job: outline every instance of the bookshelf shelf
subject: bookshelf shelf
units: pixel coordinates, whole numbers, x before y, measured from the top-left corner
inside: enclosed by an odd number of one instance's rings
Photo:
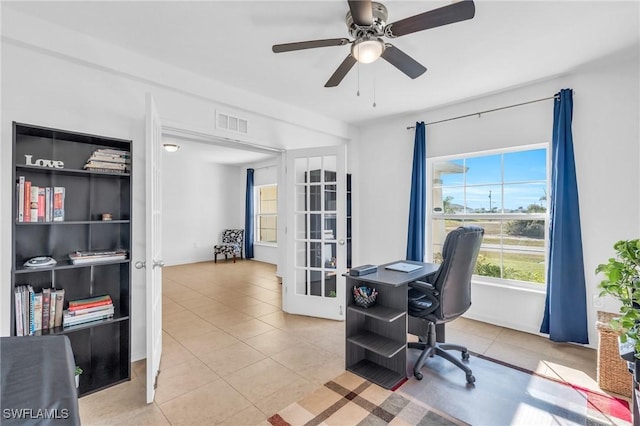
[[[14,186],[12,219],[12,288],[21,289],[30,286],[34,294],[43,293],[43,289],[64,290],[63,308],[66,309],[69,302],[105,295],[110,295],[113,317],[66,327],[44,327],[32,334],[38,335],[68,335],[71,343],[76,365],[84,371],[80,378],[79,396],[89,394],[124,381],[131,380],[131,358],[130,305],[131,305],[132,181],[130,159],[132,141],[54,129],[13,122],[13,181],[17,183]],[[36,191],[30,200],[26,198],[26,181],[31,187],[48,188],[52,194],[56,188],[64,188],[61,206],[54,206],[54,196],[44,203],[64,219],[62,221],[53,221],[53,213],[48,221],[26,221],[25,205],[35,212],[41,204]],[[126,250],[127,258],[81,264],[73,264],[67,255],[76,251]],[[115,155],[117,158],[112,161],[127,172],[102,171],[103,165],[100,170],[84,170],[89,160],[97,161],[96,151],[112,150],[109,155]],[[12,335],[23,335],[25,323],[30,321],[29,315],[18,309],[12,293],[11,322]],[[57,260],[56,265],[32,269],[22,265],[33,257],[46,256]],[[114,220],[102,220],[103,214],[109,214]],[[110,154],[113,152],[127,151],[129,155]],[[22,323],[23,333],[18,333],[18,323]],[[27,307],[26,312],[39,309]]]
[[[46,335],[55,335],[72,333],[76,331],[79,331],[90,328],[103,326],[118,322],[127,321],[131,318],[127,315],[125,316],[116,315],[112,318],[106,319],[90,322],[69,327],[56,327],[52,329],[41,330],[33,334],[37,336]]]
[[[99,171],[95,171],[79,169],[55,169],[37,166],[20,165],[16,165],[16,170],[20,172],[43,173],[53,175],[93,175],[108,176],[118,178],[126,178],[130,177],[130,173],[121,173],[119,172],[115,173]]]
[[[17,268],[14,272],[16,274],[27,274],[48,271],[52,271],[69,269],[84,268],[95,266],[110,265],[116,264],[129,263],[131,259],[124,259],[122,260],[113,260],[98,262],[79,264],[74,264],[69,260],[57,260],[57,264],[55,266],[47,267],[35,268],[21,267]]]
[[[16,226],[54,226],[77,225],[93,225],[124,224],[129,224],[131,220],[111,220],[107,221],[97,220],[88,220],[84,221],[69,221],[47,222],[16,222]]]

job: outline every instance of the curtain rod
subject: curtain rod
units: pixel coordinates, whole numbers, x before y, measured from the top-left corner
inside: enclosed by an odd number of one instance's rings
[[[559,99],[559,95],[555,95],[553,96],[539,99],[520,103],[502,107],[470,114],[454,117],[433,122],[425,123],[425,126],[428,125],[436,124],[468,117],[475,116],[477,115],[479,117],[483,114],[520,106],[552,99]],[[415,129],[415,125],[413,126],[407,126],[406,130]]]

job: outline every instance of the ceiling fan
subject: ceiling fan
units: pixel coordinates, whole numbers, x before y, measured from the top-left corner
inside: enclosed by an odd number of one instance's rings
[[[383,4],[369,0],[348,0],[349,10],[346,16],[346,22],[349,34],[354,40],[342,38],[315,40],[273,45],[272,49],[274,53],[279,53],[320,47],[341,46],[351,43],[351,51],[326,83],[325,87],[337,87],[356,62],[365,63],[371,63],[381,57],[411,78],[415,79],[426,71],[425,67],[396,47],[383,41],[381,37],[393,38],[473,18],[475,13],[475,6],[472,0],[464,0],[391,23],[386,23],[388,16],[387,9]]]

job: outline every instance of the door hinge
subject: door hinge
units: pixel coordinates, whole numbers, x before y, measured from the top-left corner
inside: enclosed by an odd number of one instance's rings
[[[154,390],[157,389],[159,376],[160,374],[160,370],[158,370],[157,375],[156,374],[154,384],[153,386]]]
[[[342,316],[343,314],[343,307],[341,304],[339,307],[339,315]]]

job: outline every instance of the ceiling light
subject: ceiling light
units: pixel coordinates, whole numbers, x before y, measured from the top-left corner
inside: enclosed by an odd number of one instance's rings
[[[180,147],[180,145],[169,143],[163,143],[163,145],[164,149],[168,152],[176,152]]]
[[[366,64],[371,63],[378,59],[384,51],[385,47],[384,42],[379,38],[365,38],[354,41],[354,42],[351,48],[351,54],[358,62]]]

